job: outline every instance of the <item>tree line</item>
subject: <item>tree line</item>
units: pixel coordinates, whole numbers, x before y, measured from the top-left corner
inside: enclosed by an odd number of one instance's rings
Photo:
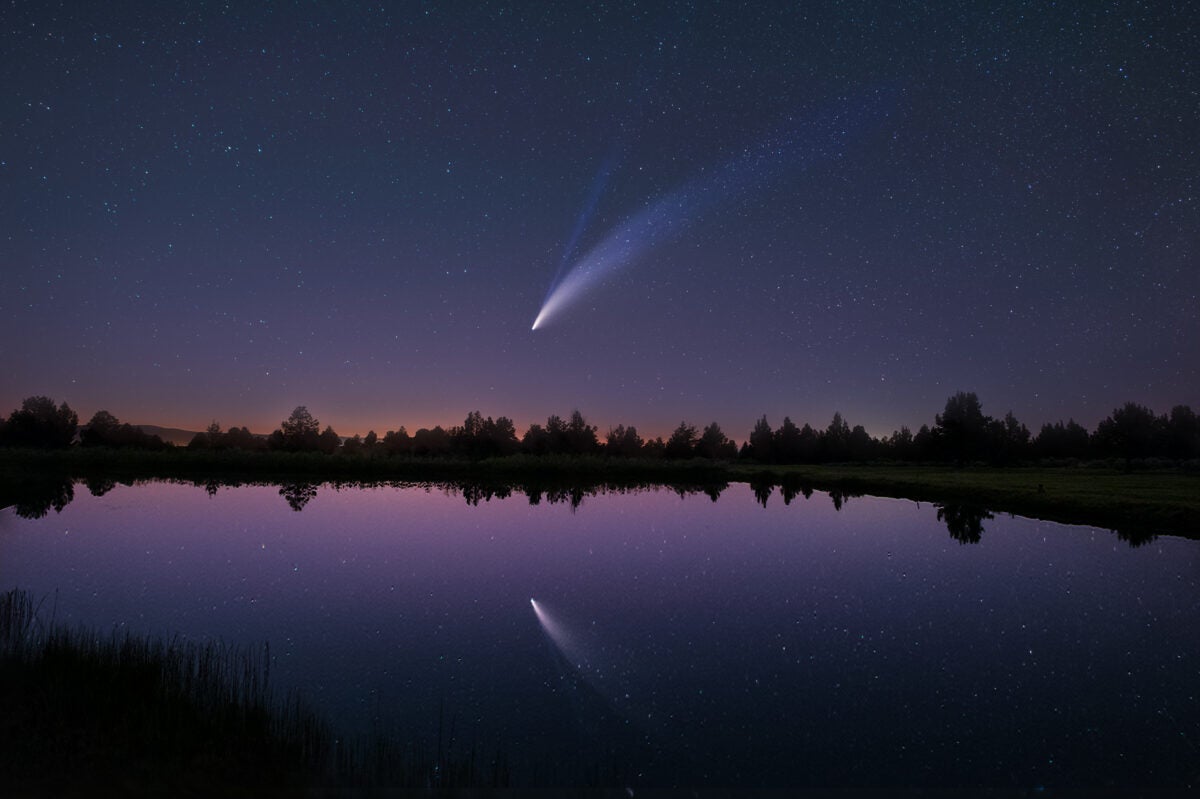
[[[702,429],[684,420],[667,438],[644,439],[634,426],[616,425],[603,434],[577,410],[566,418],[551,414],[544,424],[532,423],[521,437],[509,417],[486,417],[472,410],[461,425],[418,429],[411,436],[404,426],[379,436],[373,431],[343,440],[328,424],[324,430],[305,406],[297,406],[272,434],[259,436],[240,426],[224,430],[215,422],[191,440],[188,450],[314,452],[364,458],[398,456],[482,459],[514,455],[605,456],[615,458],[742,460],[767,464],[804,464],[886,461],[1010,464],[1036,460],[1157,458],[1179,460],[1200,459],[1200,419],[1188,405],[1178,405],[1162,415],[1131,401],[1114,410],[1091,432],[1072,419],[1043,425],[1036,436],[1010,412],[998,419],[984,414],[978,395],[963,391],[950,396],[932,425],[922,425],[914,434],[907,426],[881,438],[871,437],[861,425],[852,426],[837,412],[827,427],[799,426],[786,416],[776,429],[762,416],[740,449],[714,421]],[[102,409],[83,427],[66,402],[57,405],[48,396],[29,397],[5,419],[0,419],[0,446],[48,448],[85,447],[167,449],[172,446]]]

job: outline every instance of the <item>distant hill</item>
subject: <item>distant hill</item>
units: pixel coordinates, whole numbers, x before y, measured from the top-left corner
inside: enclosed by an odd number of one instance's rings
[[[154,425],[135,425],[147,434],[157,435],[167,442],[180,446],[187,446],[196,435],[198,431],[192,431],[176,428],[171,428]],[[266,438],[264,434],[253,434],[256,438]],[[343,441],[347,437],[342,437]]]
[[[170,428],[153,425],[135,425],[144,432],[151,435],[157,435],[165,441],[180,446],[187,446],[197,433],[196,431],[191,431],[175,428]]]

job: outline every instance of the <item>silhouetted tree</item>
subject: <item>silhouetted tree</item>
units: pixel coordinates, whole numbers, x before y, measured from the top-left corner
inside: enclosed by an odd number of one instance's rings
[[[619,424],[616,428],[610,428],[606,437],[605,452],[612,457],[636,457],[641,454],[644,442],[637,432],[636,428],[632,426],[628,427]]]
[[[481,413],[478,410],[469,412],[462,429],[462,433],[469,438],[480,439],[485,435],[485,421]]]
[[[761,463],[770,463],[774,461],[774,437],[772,429],[764,415],[755,425],[748,439],[750,455],[752,459]]]
[[[78,415],[64,402],[56,408],[50,397],[34,396],[23,400],[21,408],[12,412],[3,428],[3,444],[16,447],[63,448],[70,446],[74,438],[78,425]]]
[[[80,444],[86,447],[96,447],[150,449],[164,449],[169,446],[159,436],[148,434],[133,425],[120,423],[118,419],[107,411],[102,410],[95,413],[88,425],[80,431]]]
[[[912,432],[907,426],[903,426],[890,436],[885,438],[881,445],[886,456],[897,460],[908,461],[916,458],[916,449]]]
[[[798,443],[799,451],[799,462],[806,463],[815,463],[820,460],[822,448],[821,435],[810,424],[805,423],[800,430]]]
[[[567,425],[558,415],[550,415],[547,420],[545,431],[547,439],[547,452],[555,454],[562,454],[569,451]]]
[[[1132,459],[1146,457],[1152,454],[1152,449],[1160,422],[1149,408],[1130,402],[1113,411],[1111,416],[1100,422],[1093,437],[1093,441],[1098,451],[1105,455],[1124,458],[1128,464]]]
[[[377,435],[374,430],[369,430],[363,441],[364,451],[368,454],[372,453],[378,448],[379,440]]]
[[[288,437],[300,437],[312,434],[317,434],[319,429],[319,422],[312,415],[305,406],[297,406],[286,420],[281,423],[281,431]]]
[[[939,457],[941,448],[938,434],[926,425],[922,425],[913,438],[913,444],[914,460],[934,460]]]
[[[341,445],[341,439],[331,426],[327,426],[324,431],[320,434],[318,441],[318,450],[326,454],[331,454],[337,451]]]
[[[736,444],[724,434],[718,423],[714,421],[704,429],[694,447],[695,456],[703,458],[728,460],[736,457],[737,453]]]
[[[189,450],[201,450],[224,449],[226,445],[220,425],[215,420],[210,423],[205,430],[194,435],[187,446]]]
[[[839,412],[835,412],[834,416],[821,438],[825,460],[837,462],[849,460],[850,456],[850,428]]]
[[[314,451],[321,448],[319,421],[312,416],[305,406],[297,406],[286,420],[282,422],[280,427],[269,439],[272,448],[290,451]]]
[[[451,440],[449,434],[440,426],[436,426],[432,429],[419,428],[414,435],[412,449],[413,454],[424,457],[435,456],[443,456],[451,452]]]
[[[599,451],[599,442],[597,436],[597,426],[588,425],[579,410],[573,410],[567,429],[567,451],[573,454],[591,454]]]
[[[1045,423],[1032,445],[1033,451],[1038,458],[1073,458],[1080,459],[1088,457],[1090,453],[1090,437],[1088,431],[1072,419],[1065,424],[1061,420],[1053,425]]]
[[[93,416],[85,428],[80,433],[80,445],[85,446],[107,446],[116,441],[120,427],[120,422],[116,417],[106,410],[99,410]]]
[[[1188,405],[1178,405],[1172,408],[1165,426],[1165,440],[1163,450],[1166,456],[1179,459],[1191,459],[1200,458],[1200,419]]]
[[[666,443],[664,454],[667,459],[684,459],[693,457],[697,438],[697,431],[696,427],[685,422],[681,422],[668,439]]]
[[[451,428],[448,432],[450,437],[453,450],[458,454],[474,458],[483,457],[486,453],[486,444],[484,420],[480,411],[470,411],[464,421],[463,425]]]
[[[504,457],[516,453],[520,447],[515,425],[511,419],[501,415],[493,423],[490,417],[487,421],[486,432],[488,438],[490,451],[493,456]]]
[[[847,441],[847,454],[850,459],[859,462],[870,460],[874,457],[877,442],[870,436],[862,425],[856,425],[850,430]]]
[[[196,433],[189,442],[187,446],[188,450],[204,450],[215,449],[223,444],[222,437],[222,432],[219,424],[214,419],[204,431]]]
[[[801,461],[802,453],[801,431],[789,417],[785,416],[780,428],[775,431],[773,439],[773,460],[778,463],[793,464]]]
[[[943,413],[936,416],[936,420],[939,437],[946,449],[947,455],[960,464],[978,459],[984,455],[987,425],[989,420],[983,413],[978,397],[973,392],[959,392],[947,399]]]
[[[665,443],[661,437],[656,437],[655,439],[646,441],[642,449],[642,456],[651,459],[659,459],[664,457],[666,447]]]
[[[400,426],[397,431],[386,431],[382,444],[385,452],[389,455],[403,455],[412,453],[412,439],[404,426]]]
[[[1030,449],[1030,434],[1027,428],[1016,419],[1010,410],[1002,420],[989,420],[987,426],[987,447],[989,459],[994,462],[1004,464],[1019,461],[1028,457]]]
[[[472,411],[468,416],[463,426],[454,428],[449,433],[455,452],[473,458],[501,457],[515,453],[520,446],[512,420],[502,416],[494,421],[490,416],[485,419],[478,411]]]
[[[239,428],[235,426],[230,428],[221,438],[222,443],[225,448],[235,450],[256,451],[266,449],[266,442],[264,438],[252,434],[248,428],[244,426]]]
[[[551,436],[541,425],[534,423],[527,430],[521,441],[521,450],[527,454],[538,456],[548,454],[551,450]]]

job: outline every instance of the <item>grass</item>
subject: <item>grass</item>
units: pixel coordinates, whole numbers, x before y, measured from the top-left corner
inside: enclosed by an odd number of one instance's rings
[[[595,456],[532,456],[520,455],[476,461],[450,458],[388,457],[352,457],[312,453],[224,451],[210,452],[181,449],[163,451],[111,450],[100,448],[75,448],[64,450],[30,450],[0,449],[0,474],[20,475],[31,470],[61,473],[75,478],[100,477],[164,477],[194,478],[212,476],[224,479],[308,477],[322,481],[370,479],[381,480],[450,481],[461,479],[522,480],[653,483],[701,483],[722,479],[727,466],[715,461],[618,460]]]
[[[846,466],[732,467],[731,479],[769,479],[779,484],[798,483],[817,489],[905,498],[942,504],[967,504],[996,511],[1073,524],[1084,524],[1116,530],[1136,540],[1162,532],[1200,539],[1200,475],[1194,471],[1165,468],[1129,471],[1107,464],[1046,467],[969,467],[960,469],[940,466],[888,464]]]
[[[503,760],[448,746],[423,746],[380,736],[346,742],[295,696],[276,700],[270,686],[270,649],[249,651],[216,643],[199,643],[72,630],[44,621],[44,609],[22,590],[0,594],[0,789],[2,795],[243,796],[368,795],[383,788],[430,795],[463,788],[504,786],[508,776]]]
[[[16,791],[69,792],[90,784],[121,792],[154,794],[186,786],[191,792],[285,794],[312,780],[330,748],[331,738],[326,726],[294,702],[274,703],[268,689],[269,658],[266,653],[246,652],[221,645],[97,635],[43,624],[30,595],[14,590],[0,596],[0,741],[0,783]]]

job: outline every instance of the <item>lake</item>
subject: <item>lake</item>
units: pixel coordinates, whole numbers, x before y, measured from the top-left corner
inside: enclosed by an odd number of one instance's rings
[[[347,736],[375,730],[434,746],[502,753],[517,784],[593,781],[642,786],[995,788],[1023,792],[1152,786],[1181,790],[1200,782],[1200,541],[1164,536],[1134,546],[1108,531],[883,498],[790,494],[737,484],[709,493],[657,489],[546,494],[428,486],[210,486],[154,482],[131,485],[74,486],[72,499],[43,515],[0,511],[0,587],[25,589],[42,601],[42,617],[87,628],[270,646],[271,679],[280,691],[294,690]]]

